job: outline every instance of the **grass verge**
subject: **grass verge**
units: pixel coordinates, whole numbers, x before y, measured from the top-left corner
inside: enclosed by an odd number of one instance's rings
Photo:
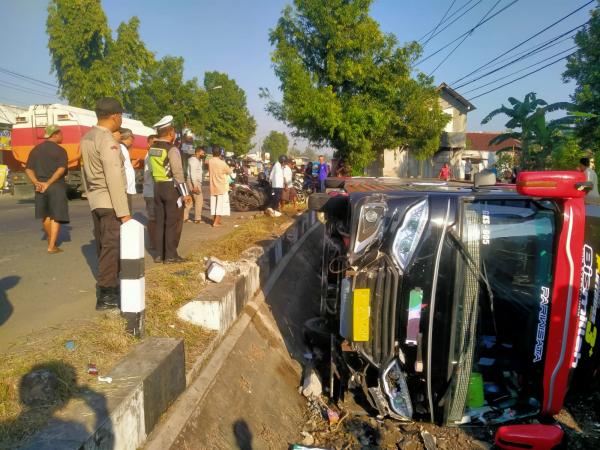
[[[41,428],[47,420],[83,389],[104,389],[95,376],[87,374],[88,363],[95,363],[100,374],[107,374],[117,361],[130,351],[138,341],[125,332],[125,323],[118,313],[114,312],[100,314],[92,320],[69,324],[64,327],[50,329],[28,337],[25,344],[19,346],[18,352],[7,354],[0,361],[0,448],[14,448]],[[274,218],[257,215],[243,223],[221,238],[201,243],[185,263],[173,265],[157,265],[146,271],[146,336],[182,338],[185,342],[186,363],[189,367],[215,337],[215,333],[179,320],[176,314],[178,308],[197,295],[203,287],[204,257],[215,256],[223,260],[236,260],[244,250],[254,245],[261,245],[282,234],[292,221],[295,211],[288,208],[280,218]],[[32,370],[46,369],[57,375],[59,387],[52,399],[34,407],[27,407],[21,401],[20,384],[23,376]],[[69,349],[65,345],[69,341],[73,342],[75,348]]]

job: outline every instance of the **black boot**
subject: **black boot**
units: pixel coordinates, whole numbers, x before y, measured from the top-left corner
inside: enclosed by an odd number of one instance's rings
[[[119,295],[117,287],[100,287],[100,285],[97,289],[97,299],[96,310],[105,310],[119,307]]]

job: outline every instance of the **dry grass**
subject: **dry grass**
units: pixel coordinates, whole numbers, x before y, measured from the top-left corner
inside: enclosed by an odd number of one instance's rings
[[[100,320],[72,323],[64,328],[56,328],[32,335],[24,346],[19,346],[18,353],[5,355],[0,362],[0,448],[14,448],[15,444],[32,435],[58,410],[64,407],[70,397],[76,396],[82,387],[94,389],[99,383],[95,377],[87,374],[87,365],[91,362],[96,364],[101,375],[109,372],[116,362],[130,350],[137,340],[126,333],[123,319],[115,312],[100,315]],[[224,260],[237,260],[243,251],[251,246],[262,244],[283,233],[290,223],[295,212],[290,207],[282,217],[276,219],[259,215],[245,222],[223,237],[202,245],[189,257],[189,261],[181,264],[156,266],[146,271],[146,335],[150,336],[182,338],[185,342],[186,360],[189,367],[215,337],[215,333],[179,320],[176,315],[178,308],[197,295],[203,287],[200,274],[204,272],[204,257],[215,256]],[[44,368],[53,371],[59,379],[61,385],[55,402],[34,408],[27,408],[20,402],[19,387],[21,378],[30,371]],[[64,344],[71,339],[75,344],[74,350],[68,350]]]
[[[124,332],[125,321],[115,312],[102,314],[97,322],[87,321],[76,324],[70,324],[68,328],[56,329],[34,336],[23,346],[19,346],[19,352],[5,355],[0,363],[0,448],[14,448],[14,443],[26,438],[40,428],[54,412],[64,406],[70,397],[75,396],[85,384],[92,388],[99,383],[95,377],[87,374],[88,363],[95,363],[101,375],[106,374],[115,362],[130,350],[137,340]],[[20,402],[20,380],[26,373],[41,369],[47,369],[55,373],[59,380],[59,388],[54,402],[33,408],[27,407]],[[73,341],[76,347],[69,351],[65,346],[66,341]]]

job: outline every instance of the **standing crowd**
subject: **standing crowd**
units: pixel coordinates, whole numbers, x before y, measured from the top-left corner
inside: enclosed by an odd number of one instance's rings
[[[222,226],[222,217],[230,215],[229,185],[236,180],[233,162],[226,162],[223,149],[215,146],[211,149],[212,157],[207,160],[203,147],[194,147],[192,131],[186,130],[182,133],[182,142],[178,143],[172,116],[167,115],[154,125],[155,133],[147,137],[147,153],[143,162],[143,195],[147,213],[148,246],[154,257],[154,262],[168,264],[186,261],[177,252],[184,222],[202,223],[203,196],[202,187],[205,168],[209,176],[209,204],[213,227]],[[98,260],[96,299],[96,310],[119,307],[120,227],[132,218],[133,198],[137,191],[135,167],[142,161],[132,161],[130,154],[135,138],[133,131],[123,127],[123,107],[115,98],[103,98],[98,101],[95,108],[97,123],[80,140],[82,182],[91,212]],[[33,148],[27,161],[26,172],[35,188],[35,216],[41,220],[47,238],[49,255],[62,252],[57,243],[61,225],[69,222],[66,177],[69,163],[66,150],[61,145],[63,137],[60,126],[50,125],[45,128],[44,142]],[[323,155],[319,157],[318,167],[309,162],[305,170],[296,167],[295,162],[284,155],[277,160],[263,179],[270,182],[270,196],[266,213],[276,217],[281,215],[281,208],[285,202],[296,204],[295,173],[304,174],[304,183],[310,183],[315,191],[325,192],[325,180],[332,172]],[[350,169],[341,161],[335,174],[346,177]],[[237,176],[248,180],[248,167],[241,169]],[[193,208],[193,219],[189,218]]]

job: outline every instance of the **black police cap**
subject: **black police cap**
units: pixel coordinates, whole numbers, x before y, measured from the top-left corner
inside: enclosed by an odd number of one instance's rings
[[[110,97],[105,97],[97,101],[95,109],[97,116],[109,116],[113,114],[118,114],[123,113],[123,108],[118,100],[114,98]]]

